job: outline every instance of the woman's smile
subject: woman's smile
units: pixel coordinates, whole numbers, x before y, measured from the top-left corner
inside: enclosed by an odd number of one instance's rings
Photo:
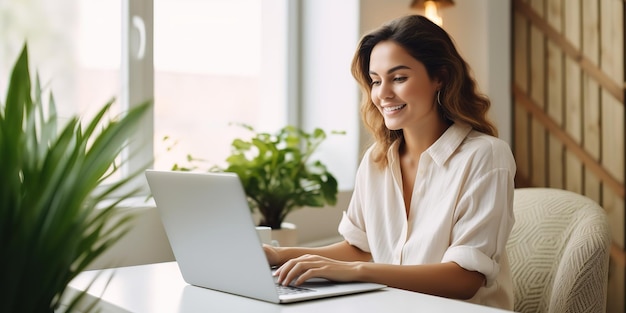
[[[404,109],[406,106],[406,104],[399,104],[401,105],[387,106],[383,107],[383,109],[384,113],[388,114],[392,114],[395,113],[400,110]]]

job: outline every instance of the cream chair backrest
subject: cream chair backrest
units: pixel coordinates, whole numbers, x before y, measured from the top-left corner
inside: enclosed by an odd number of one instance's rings
[[[610,235],[606,214],[598,204],[587,197],[565,190],[545,188],[523,188],[515,190],[514,203],[515,222],[507,247],[515,293],[514,306],[516,312],[605,312],[606,308]]]

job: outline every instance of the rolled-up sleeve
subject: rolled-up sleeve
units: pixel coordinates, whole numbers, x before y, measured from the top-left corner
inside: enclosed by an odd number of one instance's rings
[[[353,245],[366,252],[370,252],[370,248],[365,231],[360,228],[354,224],[346,212],[344,212],[340,223],[338,228],[339,232],[349,244]]]
[[[498,168],[489,172],[479,179],[472,182],[467,191],[460,199],[455,216],[456,221],[453,227],[451,235],[451,244],[443,256],[442,262],[453,262],[470,271],[477,271],[485,275],[487,288],[493,283],[500,270],[499,262],[505,251],[506,242],[514,223],[514,218],[512,210],[513,194],[513,185],[510,181],[512,176],[509,170],[504,168]]]
[[[371,252],[368,241],[365,225],[362,199],[361,194],[361,181],[366,174],[366,170],[360,166],[357,171],[355,185],[350,203],[347,212],[344,211],[342,218],[338,227],[338,231],[348,243],[366,252]],[[366,160],[369,156],[369,152],[365,156]]]

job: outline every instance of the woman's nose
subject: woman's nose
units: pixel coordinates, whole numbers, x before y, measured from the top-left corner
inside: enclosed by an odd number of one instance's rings
[[[388,83],[381,83],[379,87],[378,94],[379,99],[383,100],[388,99],[392,99],[395,95],[392,89]]]

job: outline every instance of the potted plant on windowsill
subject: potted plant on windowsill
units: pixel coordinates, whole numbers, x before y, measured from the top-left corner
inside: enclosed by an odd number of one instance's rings
[[[0,104],[0,281],[7,286],[0,294],[0,312],[34,312],[89,311],[95,303],[85,303],[84,292],[73,298],[66,289],[71,280],[124,235],[128,229],[132,216],[118,213],[115,209],[118,202],[133,195],[135,191],[122,192],[118,200],[105,203],[104,199],[121,189],[134,175],[128,176],[112,184],[102,185],[103,181],[115,173],[120,167],[115,160],[138,125],[139,120],[149,107],[148,102],[131,110],[120,119],[105,120],[113,101],[106,104],[84,127],[77,117],[70,118],[65,124],[59,124],[52,94],[46,107],[42,104],[42,93],[38,78],[32,89],[26,45],[12,71],[5,103]]]
[[[239,125],[254,133],[250,140],[234,139],[231,145],[231,155],[226,158],[227,167],[212,169],[236,173],[239,177],[246,193],[251,210],[260,214],[259,226],[268,226],[275,230],[279,230],[285,226],[284,219],[295,209],[306,207],[320,207],[337,204],[338,184],[336,179],[321,161],[311,159],[319,146],[327,137],[326,133],[318,127],[309,133],[290,125],[284,127],[273,134],[261,132],[256,132],[250,125]],[[274,231],[273,240],[278,235]],[[284,245],[290,244],[280,242]]]
[[[215,172],[232,172],[238,175],[245,191],[251,211],[261,216],[258,225],[272,228],[272,238],[285,246],[297,243],[295,225],[285,222],[285,218],[294,210],[305,207],[321,207],[337,204],[338,184],[334,176],[321,161],[311,159],[319,146],[328,137],[324,130],[317,128],[310,133],[291,125],[285,126],[274,133],[258,132],[251,126],[244,124],[235,124],[250,131],[253,135],[248,139],[235,138],[231,144],[231,154],[227,157],[225,166],[212,166],[207,170]],[[199,170],[204,167],[199,164],[207,161],[187,154],[187,165],[173,164],[172,170],[186,171]],[[343,134],[343,132],[333,131],[332,134]],[[171,150],[176,143],[175,141],[167,150]],[[164,141],[172,139],[165,136]]]

